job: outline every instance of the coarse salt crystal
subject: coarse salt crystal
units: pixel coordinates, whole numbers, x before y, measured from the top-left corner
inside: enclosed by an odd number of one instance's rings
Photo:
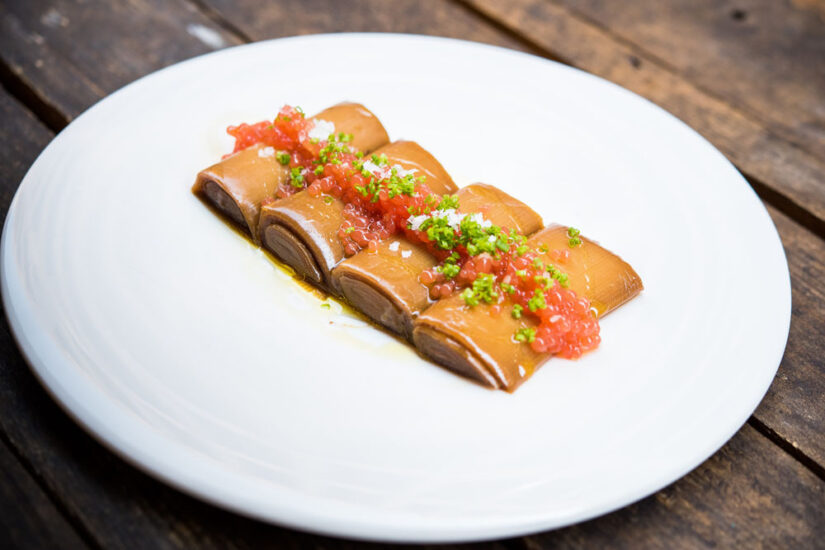
[[[414,169],[406,170],[401,166],[402,165],[396,164],[392,166],[392,169],[395,169],[398,176],[402,178],[408,175],[412,175],[418,172]]]
[[[372,160],[368,160],[363,163],[363,168],[375,175],[376,177],[383,178],[385,170],[384,168],[375,164]]]
[[[445,220],[447,224],[455,231],[459,231],[462,221],[469,216],[469,218],[483,228],[488,228],[492,226],[492,222],[483,218],[481,214],[475,213],[470,215],[459,213],[454,209],[445,209],[447,210],[435,211],[427,215],[414,216],[408,219],[409,227],[414,230],[418,230],[424,221],[431,218],[437,220]],[[488,237],[491,243],[497,239],[493,236]]]
[[[328,135],[335,133],[335,127],[333,123],[322,119],[316,119],[313,128],[308,133],[308,137],[312,139],[325,140],[330,136]]]
[[[264,147],[259,149],[258,152],[258,156],[262,158],[266,158],[274,156],[275,152],[275,150],[273,147],[269,146],[270,147]]]
[[[407,249],[408,250],[403,250],[401,253],[402,258],[407,258],[411,256],[412,252],[411,250]]]
[[[493,223],[488,220],[484,219],[480,213],[475,213],[470,216],[470,219],[476,223],[480,226],[484,228],[489,228]]]
[[[461,223],[466,216],[466,214],[460,214],[454,209],[449,209],[444,211],[447,215],[447,222],[450,227],[454,230],[459,230]]]
[[[414,216],[408,219],[409,228],[413,230],[419,230],[421,226],[429,217],[428,215],[417,215],[419,216]]]
[[[397,251],[399,247],[400,243],[399,241],[394,241],[388,246],[389,250],[393,251]]]

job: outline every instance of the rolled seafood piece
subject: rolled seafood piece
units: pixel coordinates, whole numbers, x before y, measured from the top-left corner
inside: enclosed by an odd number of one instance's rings
[[[456,294],[439,301],[420,315],[414,323],[413,336],[414,344],[423,355],[442,366],[491,388],[498,388],[511,392],[533,374],[551,354],[535,352],[530,345],[517,341],[513,336],[521,329],[536,327],[536,322],[526,316],[516,319],[510,313],[508,308],[494,308],[483,305],[468,307],[460,295]],[[590,240],[580,236],[582,244],[573,248],[568,247],[569,237],[565,226],[552,225],[533,235],[526,243],[532,248],[547,247],[546,260],[568,276],[569,288],[579,295],[589,299],[599,319],[639,294],[643,288],[641,280],[632,267],[617,256]]]
[[[306,191],[302,191],[262,208],[260,228],[262,245],[294,269],[301,276],[335,293],[340,293],[331,278],[332,269],[345,258],[345,252],[338,235],[339,229],[344,221],[344,201],[329,195],[313,197]],[[416,176],[426,176],[426,186],[435,194],[453,194],[457,189],[452,179],[439,162],[427,151],[413,141],[396,141],[377,150],[373,154],[386,155],[388,166],[398,164],[405,170],[415,170]]]
[[[333,281],[350,303],[377,323],[398,334],[412,340],[412,331],[414,318],[432,304],[428,287],[419,281],[420,273],[435,267],[439,261],[422,245],[411,243],[402,236],[396,235],[380,243],[377,252],[362,251],[340,263],[332,272]],[[459,204],[458,212],[467,214],[478,213],[495,225],[529,235],[540,229],[543,224],[540,216],[525,204],[497,188],[487,184],[475,183],[460,189],[457,193]]]
[[[280,185],[289,179],[289,169],[279,162],[273,148],[258,143],[243,150],[200,172],[192,189],[194,193],[209,201],[216,209],[250,235],[257,245],[259,236],[258,225],[261,205],[264,200],[273,198]],[[342,103],[321,111],[309,119],[331,123],[336,133],[352,134],[353,138],[349,144],[352,148],[368,153],[388,143],[389,139],[386,131],[377,117],[362,105],[355,103]]]

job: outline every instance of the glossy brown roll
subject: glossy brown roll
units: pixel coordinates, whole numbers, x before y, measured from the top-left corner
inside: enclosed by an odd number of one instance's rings
[[[363,251],[340,263],[332,272],[334,284],[353,305],[377,323],[411,340],[414,319],[431,304],[428,288],[419,282],[419,274],[436,266],[438,261],[423,245],[409,243],[403,236],[395,236],[380,243],[376,253]],[[461,188],[457,193],[460,213],[479,213],[494,224],[529,236],[543,226],[541,217],[525,204],[493,186],[477,183]]]
[[[200,172],[191,190],[211,203],[220,212],[246,232],[258,243],[260,206],[265,199],[273,198],[280,184],[286,181],[289,176],[288,168],[279,163],[273,150],[259,144],[243,150]],[[310,119],[332,122],[336,131],[354,135],[350,146],[360,151],[371,152],[390,141],[386,131],[376,116],[362,105],[355,103],[342,103],[321,111]]]
[[[513,335],[521,328],[535,326],[535,322],[525,317],[514,319],[510,314],[510,308],[504,306],[498,314],[489,306],[468,307],[457,293],[438,302],[421,314],[414,324],[413,339],[416,346],[423,355],[445,367],[491,388],[497,388],[512,392],[531,375],[551,355],[537,353],[528,345],[514,340]],[[568,275],[569,288],[588,298],[601,318],[637,295],[643,288],[641,280],[632,267],[617,256],[590,240],[582,237],[583,245],[569,249],[566,226],[550,226],[535,234],[528,241],[529,246],[537,248],[545,244],[549,250],[568,250],[571,258],[562,264],[546,259]]]
[[[305,190],[275,203],[266,205],[262,208],[260,228],[262,245],[293,268],[301,276],[333,292],[339,293],[331,278],[331,270],[346,257],[338,235],[338,231],[344,220],[344,203],[340,200],[327,195],[313,197]],[[450,194],[456,191],[456,187],[450,176],[431,154],[413,141],[396,141],[377,150],[373,153],[386,155],[390,165],[398,164],[406,170],[416,170],[417,174],[426,176],[426,184],[433,193]]]

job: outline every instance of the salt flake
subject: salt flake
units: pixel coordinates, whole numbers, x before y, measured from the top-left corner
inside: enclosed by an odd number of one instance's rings
[[[335,127],[333,123],[322,119],[316,119],[313,128],[308,133],[308,137],[312,139],[325,140],[330,136],[328,135],[335,133]]]

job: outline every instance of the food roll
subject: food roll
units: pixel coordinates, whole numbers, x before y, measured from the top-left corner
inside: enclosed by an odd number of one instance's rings
[[[445,367],[491,388],[497,388],[512,392],[534,372],[551,354],[535,352],[530,345],[516,340],[514,336],[520,329],[535,327],[537,323],[526,315],[516,319],[509,312],[509,308],[480,305],[469,308],[458,293],[439,301],[421,314],[414,323],[413,336],[414,344],[424,356]],[[569,289],[590,300],[592,308],[600,319],[640,293],[643,288],[641,280],[631,266],[614,254],[589,239],[580,236],[581,245],[569,247],[568,227],[551,225],[529,238],[527,244],[533,248],[547,250],[543,253],[547,262],[555,265],[568,276]]]
[[[398,334],[411,339],[414,318],[431,304],[428,287],[419,281],[420,273],[435,267],[439,262],[422,244],[413,244],[402,236],[396,235],[380,243],[377,252],[362,251],[340,263],[332,272],[333,281],[350,303],[377,323]],[[541,217],[525,204],[493,186],[476,182],[461,189],[456,193],[459,203],[458,212],[467,214],[478,213],[491,223],[528,236],[543,227]]]
[[[261,144],[257,144],[236,153],[200,172],[192,189],[195,193],[211,203],[215,208],[249,235],[257,245],[259,236],[258,225],[262,201],[274,198],[277,190],[289,177],[289,169],[279,162],[274,149]],[[351,134],[353,138],[349,145],[356,150],[368,153],[388,143],[389,138],[385,129],[376,116],[362,105],[357,103],[342,103],[321,111],[309,119],[331,123],[335,133]]]
[[[344,201],[329,195],[313,196],[305,190],[262,208],[260,230],[262,245],[276,256],[289,265],[301,276],[335,293],[339,293],[331,278],[332,269],[345,258],[345,251],[338,235],[339,229],[344,221]],[[388,165],[398,164],[405,170],[415,170],[416,177],[425,175],[425,183],[432,193],[451,194],[457,189],[452,179],[439,162],[425,149],[413,141],[396,141],[378,149],[373,154],[386,156]]]

